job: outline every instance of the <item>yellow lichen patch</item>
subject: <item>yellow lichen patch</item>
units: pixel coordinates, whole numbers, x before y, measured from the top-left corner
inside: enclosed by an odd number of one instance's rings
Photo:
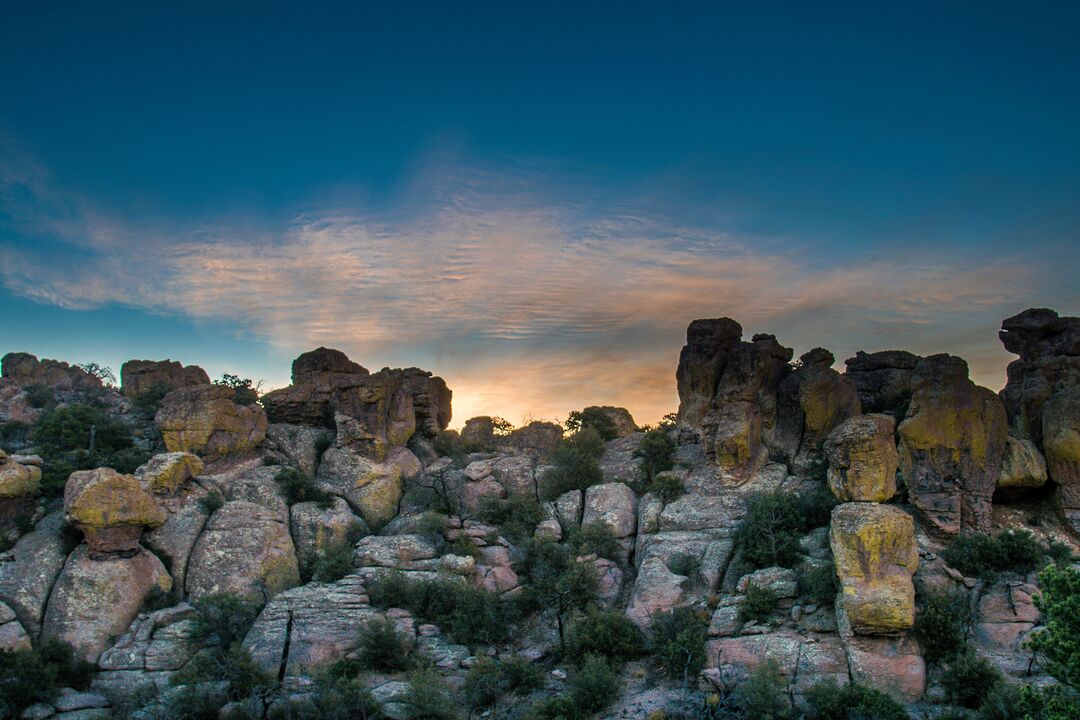
[[[143,490],[138,481],[131,475],[120,474],[109,468],[99,468],[95,470],[72,473],[65,489],[64,503],[66,516],[70,522],[90,528],[101,528],[124,525],[160,526],[165,520],[165,513],[150,494]]]
[[[41,469],[35,466],[25,466],[15,462],[9,461],[0,464],[0,498],[18,498],[38,495],[40,489]]]

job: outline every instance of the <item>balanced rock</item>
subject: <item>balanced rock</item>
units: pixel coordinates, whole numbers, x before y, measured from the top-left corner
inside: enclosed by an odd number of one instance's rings
[[[180,487],[189,480],[199,475],[203,469],[203,462],[199,457],[191,453],[183,452],[170,452],[156,455],[135,471],[135,477],[145,484],[153,494],[175,494]]]
[[[894,421],[892,417],[884,414],[870,414],[849,418],[833,429],[825,440],[824,449],[829,462],[828,479],[830,489],[842,501],[885,502],[896,493],[896,472],[900,461],[894,439]]]
[[[1047,469],[1045,459],[1032,441],[1009,436],[1006,440],[1006,446],[1002,464],[996,487],[995,496],[1014,497],[1028,490],[1040,488],[1047,482]]]
[[[156,361],[148,360],[130,360],[121,365],[121,390],[127,397],[137,398],[153,392],[163,395],[180,388],[210,384],[210,379],[205,370],[195,365],[184,366],[180,362],[171,360]]]
[[[198,385],[169,392],[155,418],[155,423],[160,430],[167,449],[171,452],[190,452],[209,457],[222,456],[252,449],[261,443],[265,437],[268,417],[258,404],[240,405],[234,402],[234,389],[221,385]]]
[[[816,348],[801,356],[797,368],[781,382],[778,391],[777,427],[774,442],[793,471],[800,474],[809,473],[821,459],[820,447],[828,433],[845,419],[859,414],[861,406],[855,387],[850,381],[832,368],[835,356],[825,348]]]
[[[830,539],[836,570],[841,586],[839,604],[854,633],[866,635],[891,635],[904,633],[913,626],[915,607],[912,577],[918,567],[919,557],[914,538],[914,524],[911,517],[898,507],[862,502],[840,504],[832,512]]]
[[[64,508],[66,519],[83,532],[89,546],[90,557],[97,559],[113,556],[129,556],[139,552],[139,539],[144,527],[157,527],[165,522],[165,514],[152,495],[146,492],[133,475],[121,474],[109,468],[99,468],[94,470],[78,471],[71,474],[65,487]]]
[[[886,413],[902,419],[906,413],[912,392],[912,380],[915,368],[921,358],[909,352],[900,350],[890,350],[871,353],[860,351],[853,357],[845,360],[846,370],[845,375],[856,388],[864,413]]]
[[[960,358],[947,355],[936,355],[919,360],[913,379],[913,392],[908,414],[898,429],[901,466],[911,501],[930,525],[941,533],[953,535],[965,529],[985,532],[989,530],[991,501],[1000,471],[1005,449],[1008,423],[1004,406],[997,395],[969,381],[967,363]]]

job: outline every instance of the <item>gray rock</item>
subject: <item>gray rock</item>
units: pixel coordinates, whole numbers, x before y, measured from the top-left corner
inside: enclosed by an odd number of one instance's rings
[[[9,605],[28,634],[34,639],[38,636],[50,592],[63,567],[69,551],[68,542],[63,535],[63,512],[59,511],[47,516],[38,523],[32,531],[22,536],[11,551],[11,560],[0,560],[0,601]]]
[[[633,491],[624,483],[606,483],[589,487],[585,493],[585,500],[582,518],[582,525],[600,524],[610,529],[615,538],[619,539],[633,536],[636,530],[637,508],[637,498]]]
[[[268,426],[267,437],[275,443],[280,451],[310,478],[315,478],[320,456],[320,446],[324,452],[333,440],[333,435],[328,429],[284,423],[273,423]]]

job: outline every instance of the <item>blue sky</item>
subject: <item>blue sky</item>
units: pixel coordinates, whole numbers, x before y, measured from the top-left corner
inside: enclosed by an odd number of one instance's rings
[[[511,418],[552,417],[591,402],[624,404],[646,421],[675,406],[673,371],[686,323],[695,317],[731,315],[751,332],[770,331],[799,352],[823,344],[843,359],[858,349],[900,348],[965,355],[978,381],[1000,388],[1007,356],[995,338],[999,319],[1034,304],[1080,313],[1080,154],[1079,11],[1075,4],[921,3],[461,3],[274,4],[31,3],[0,8],[0,302],[5,310],[0,348],[117,366],[128,357],[171,357],[284,385],[291,357],[320,343],[340,347],[367,367],[420,365],[445,376],[455,390],[456,423],[481,411]]]

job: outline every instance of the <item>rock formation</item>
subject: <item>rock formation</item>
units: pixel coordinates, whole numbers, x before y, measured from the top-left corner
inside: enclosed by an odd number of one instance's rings
[[[167,449],[171,452],[189,452],[212,458],[253,449],[263,441],[267,427],[267,416],[260,405],[240,405],[234,402],[234,389],[221,385],[198,385],[172,391],[165,397],[162,407],[156,414],[155,423],[161,433]]]
[[[130,360],[121,365],[121,390],[128,397],[137,398],[153,392],[164,394],[180,388],[210,384],[210,378],[202,368],[194,365],[184,366],[179,362],[170,360],[157,361],[145,360]]]
[[[23,387],[38,385],[58,391],[91,390],[103,387],[100,379],[79,367],[60,361],[48,359],[39,360],[32,354],[15,352],[6,354],[0,360],[0,376],[13,384]]]
[[[89,546],[90,558],[97,559],[138,554],[140,548],[139,539],[144,527],[157,527],[165,522],[165,514],[152,496],[144,490],[134,476],[121,474],[109,468],[99,468],[95,470],[73,472],[65,486],[64,509],[67,521],[82,531]]]
[[[32,516],[40,490],[41,469],[42,459],[37,456],[10,456],[0,448],[0,530],[4,530],[15,524],[18,518]]]
[[[845,375],[856,388],[864,413],[884,413],[892,415],[901,421],[905,415],[912,393],[912,378],[920,357],[907,351],[891,350],[869,353],[860,351],[852,358],[845,360],[846,370]]]
[[[850,417],[834,429],[827,437],[824,446],[829,465],[828,478],[830,489],[843,502],[885,502],[896,494],[896,473],[899,463],[899,459],[894,440],[894,419],[882,413]]]

